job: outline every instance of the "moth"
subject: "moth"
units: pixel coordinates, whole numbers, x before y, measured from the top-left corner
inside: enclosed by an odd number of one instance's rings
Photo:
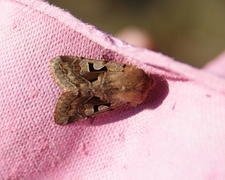
[[[52,75],[55,81],[64,92],[59,98],[56,105],[54,117],[56,124],[64,125],[89,118],[108,111],[113,110],[122,106],[129,104],[133,106],[142,103],[145,98],[147,93],[152,87],[154,83],[154,79],[146,74],[142,69],[137,68],[137,66],[124,64],[103,60],[98,60],[75,56],[57,56],[50,61],[50,66]]]

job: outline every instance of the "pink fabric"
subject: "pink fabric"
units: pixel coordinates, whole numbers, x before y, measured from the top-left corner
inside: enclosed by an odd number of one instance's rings
[[[204,69],[207,71],[214,73],[223,77],[225,77],[225,52],[221,53],[218,57],[217,56],[215,60],[210,62],[205,65]]]
[[[129,45],[93,27],[78,20],[68,13],[60,9],[38,0],[0,0],[0,58],[1,62],[0,69],[0,120],[0,179],[48,180],[52,179],[57,180],[68,179],[85,180],[114,179],[118,180],[181,179],[199,180],[204,179],[225,179],[225,79],[212,74],[175,61],[164,55]],[[64,126],[54,125],[53,114],[56,101],[62,92],[56,84],[50,74],[49,60],[57,55],[74,55],[101,59],[104,54],[109,60],[126,63],[135,64],[150,74],[154,74],[156,81],[156,85],[149,94],[144,103],[136,107],[125,107],[97,116],[92,124],[88,120]]]

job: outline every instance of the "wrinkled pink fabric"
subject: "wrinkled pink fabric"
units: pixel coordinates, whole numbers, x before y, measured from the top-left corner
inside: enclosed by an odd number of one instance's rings
[[[157,180],[166,179],[181,180],[225,179],[225,79],[215,74],[218,67],[214,66],[213,73],[197,69],[175,61],[167,56],[144,49],[131,46],[77,19],[65,11],[39,0],[0,0],[0,62],[0,121],[0,179],[47,180],[97,180],[101,179],[108,180],[147,180],[152,179]],[[58,55],[74,55],[100,59],[104,56],[109,60],[136,65],[155,77],[156,83],[144,102],[136,107],[125,107],[97,116],[92,125],[90,119],[64,126],[55,125],[53,117],[53,113],[56,102],[62,91],[56,84],[51,76],[49,66],[49,60]],[[221,59],[225,63],[225,54]]]
[[[217,56],[215,60],[210,62],[206,64],[204,68],[205,70],[216,74],[220,76],[225,77],[225,52],[221,53],[218,57]]]

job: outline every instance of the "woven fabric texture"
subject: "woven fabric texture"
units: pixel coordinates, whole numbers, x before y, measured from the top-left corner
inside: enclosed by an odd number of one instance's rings
[[[89,25],[82,22],[63,10],[39,0],[0,0],[0,62],[0,159],[0,179],[47,180],[94,180],[105,179],[114,180],[184,179],[200,180],[207,179],[225,179],[225,79],[215,74],[218,67],[214,62],[213,73],[197,69],[178,62],[162,54],[131,46]],[[153,74],[156,83],[143,103],[134,108],[128,106],[97,116],[92,124],[90,119],[65,126],[59,126],[54,123],[53,114],[56,102],[62,91],[55,83],[50,73],[49,60],[58,55],[73,55],[99,59],[104,56],[108,60],[136,65],[144,70],[148,74]],[[225,61],[224,55],[220,61]]]

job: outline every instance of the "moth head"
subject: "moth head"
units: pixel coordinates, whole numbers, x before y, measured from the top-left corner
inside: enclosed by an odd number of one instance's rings
[[[131,102],[135,104],[139,104],[143,102],[148,92],[152,87],[154,84],[154,80],[153,78],[148,76],[143,70],[138,68],[135,66],[127,65],[127,66],[124,70],[124,76],[119,79],[121,85],[122,83],[121,91],[118,98],[122,99],[127,102]]]

